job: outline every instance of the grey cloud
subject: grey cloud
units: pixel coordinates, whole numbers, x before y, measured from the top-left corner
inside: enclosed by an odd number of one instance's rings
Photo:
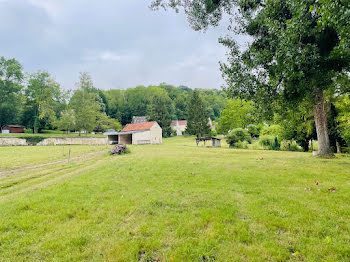
[[[26,71],[47,70],[55,76],[57,80],[67,88],[73,88],[80,71],[87,71],[91,73],[97,87],[106,89],[111,88],[124,88],[140,85],[158,84],[162,82],[177,85],[186,85],[192,88],[219,88],[223,83],[218,64],[218,60],[225,60],[225,49],[218,43],[217,39],[226,34],[226,26],[211,29],[205,33],[194,32],[188,25],[185,16],[164,11],[154,12],[149,10],[148,5],[150,1],[130,0],[102,0],[98,1],[88,0],[13,0],[11,1],[0,1],[0,24],[3,24],[7,21],[6,25],[0,25],[0,31],[3,39],[0,43],[1,55],[17,58],[24,66]]]

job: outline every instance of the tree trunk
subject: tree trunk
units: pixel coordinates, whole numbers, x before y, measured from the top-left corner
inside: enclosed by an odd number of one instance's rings
[[[324,94],[325,93],[321,90],[317,89],[315,92],[315,102],[316,102],[314,110],[314,115],[317,135],[318,143],[318,154],[316,155],[322,156],[331,155],[332,151],[330,146],[330,142],[328,132],[326,109]]]

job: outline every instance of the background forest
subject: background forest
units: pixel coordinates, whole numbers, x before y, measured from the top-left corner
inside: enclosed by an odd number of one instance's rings
[[[313,140],[317,139],[312,105],[305,103],[292,110],[287,108],[274,106],[273,111],[267,111],[253,102],[239,99],[228,99],[225,91],[213,89],[198,89],[194,90],[185,86],[176,87],[165,83],[155,86],[138,86],[133,88],[104,90],[94,86],[91,76],[87,73],[81,73],[74,90],[67,90],[61,87],[48,72],[42,71],[30,74],[24,73],[21,64],[14,59],[7,59],[1,56],[0,61],[0,126],[11,124],[18,124],[26,127],[26,132],[39,133],[45,130],[57,130],[85,132],[103,132],[107,129],[119,130],[125,125],[131,122],[133,116],[147,116],[149,120],[156,120],[163,129],[163,136],[167,137],[174,134],[170,127],[171,121],[185,119],[189,121],[188,134],[214,135],[221,134],[226,136],[228,142],[232,147],[245,148],[255,139],[259,138],[260,147],[267,149],[298,150],[309,151]],[[331,143],[334,151],[340,151],[342,147],[350,146],[350,98],[348,92],[340,92],[336,86],[326,93],[328,125]],[[350,87],[345,77],[343,82],[338,83],[342,90],[346,90]],[[215,128],[211,130],[207,121],[210,117]]]

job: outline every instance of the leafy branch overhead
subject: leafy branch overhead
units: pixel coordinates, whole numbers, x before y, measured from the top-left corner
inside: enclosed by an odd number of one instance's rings
[[[306,102],[313,105],[317,133],[320,144],[319,153],[325,155],[330,153],[329,135],[327,130],[324,91],[331,89],[337,81],[345,76],[349,79],[350,59],[350,52],[349,1],[313,0],[277,0],[273,1],[253,0],[181,0],[173,1],[160,0],[152,2],[152,9],[162,7],[184,10],[191,25],[195,30],[204,30],[211,26],[217,26],[224,16],[228,16],[235,26],[230,25],[228,29],[228,36],[221,38],[220,42],[228,49],[228,58],[226,63],[220,63],[221,70],[226,83],[225,89],[229,96],[253,101],[266,112],[271,113],[276,108],[295,108],[302,103]],[[239,46],[235,39],[236,34],[241,34],[249,36],[251,40],[248,46]]]

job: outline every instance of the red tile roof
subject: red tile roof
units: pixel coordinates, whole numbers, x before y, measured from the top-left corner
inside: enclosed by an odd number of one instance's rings
[[[187,120],[178,120],[178,124],[179,125],[187,125]],[[170,125],[175,126],[176,126],[176,123],[177,121],[175,120],[171,122],[173,123]]]
[[[146,122],[130,124],[128,124],[120,131],[123,132],[135,131],[144,130],[149,130],[156,122],[152,121],[154,122]]]

